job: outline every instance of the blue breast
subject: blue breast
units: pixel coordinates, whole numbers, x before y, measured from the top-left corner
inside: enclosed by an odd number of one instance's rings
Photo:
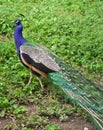
[[[14,38],[17,50],[19,57],[20,55],[20,46],[26,42],[26,41],[23,36],[22,33],[23,28],[22,24],[19,24],[18,26],[17,24],[14,32]]]

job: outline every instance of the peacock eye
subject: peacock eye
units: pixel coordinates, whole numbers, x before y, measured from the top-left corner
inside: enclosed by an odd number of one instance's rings
[[[18,20],[16,20],[16,23],[18,23]]]

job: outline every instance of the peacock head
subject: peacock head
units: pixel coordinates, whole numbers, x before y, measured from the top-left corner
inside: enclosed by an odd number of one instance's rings
[[[17,25],[20,25],[21,24],[21,20],[20,19],[16,19],[15,21],[14,19],[14,23]]]

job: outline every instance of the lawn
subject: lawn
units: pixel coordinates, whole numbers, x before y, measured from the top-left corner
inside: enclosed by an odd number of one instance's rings
[[[60,122],[58,126],[58,121],[69,121],[70,123],[70,118],[77,117],[78,114],[80,120],[88,120],[88,115],[78,106],[72,103],[68,99],[64,97],[62,91],[57,89],[42,77],[43,84],[45,85],[45,92],[41,92],[40,86],[35,77],[29,87],[26,85],[28,81],[29,77],[29,70],[22,65],[19,60],[16,49],[13,37],[14,29],[14,25],[12,21],[16,19],[21,17],[20,14],[23,14],[22,22],[24,26],[23,34],[25,38],[32,42],[37,43],[41,43],[55,53],[65,61],[72,66],[81,73],[94,82],[103,85],[103,44],[102,46],[103,38],[103,14],[102,16],[103,8],[103,2],[96,0],[49,0],[51,1],[45,0],[30,0],[32,1],[26,0],[24,3],[24,0],[19,0],[16,2],[13,0],[4,0],[0,2],[0,115],[1,121],[7,118],[9,120],[7,124],[5,129],[15,129],[30,130],[35,129],[39,130],[39,128],[47,130],[60,130]],[[52,125],[51,120],[52,118],[54,123],[54,118],[56,118],[56,125]],[[90,126],[91,130],[95,128]],[[83,124],[82,130],[85,126]],[[32,111],[35,114],[31,114]],[[31,110],[32,106],[34,108]]]

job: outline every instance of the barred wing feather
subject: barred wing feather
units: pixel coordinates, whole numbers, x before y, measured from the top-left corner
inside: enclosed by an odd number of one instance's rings
[[[55,72],[60,70],[60,68],[53,58],[50,57],[47,52],[44,51],[40,48],[34,47],[35,46],[22,45],[20,48],[20,53],[23,54],[23,53],[28,55],[35,63],[41,64],[54,71]]]

